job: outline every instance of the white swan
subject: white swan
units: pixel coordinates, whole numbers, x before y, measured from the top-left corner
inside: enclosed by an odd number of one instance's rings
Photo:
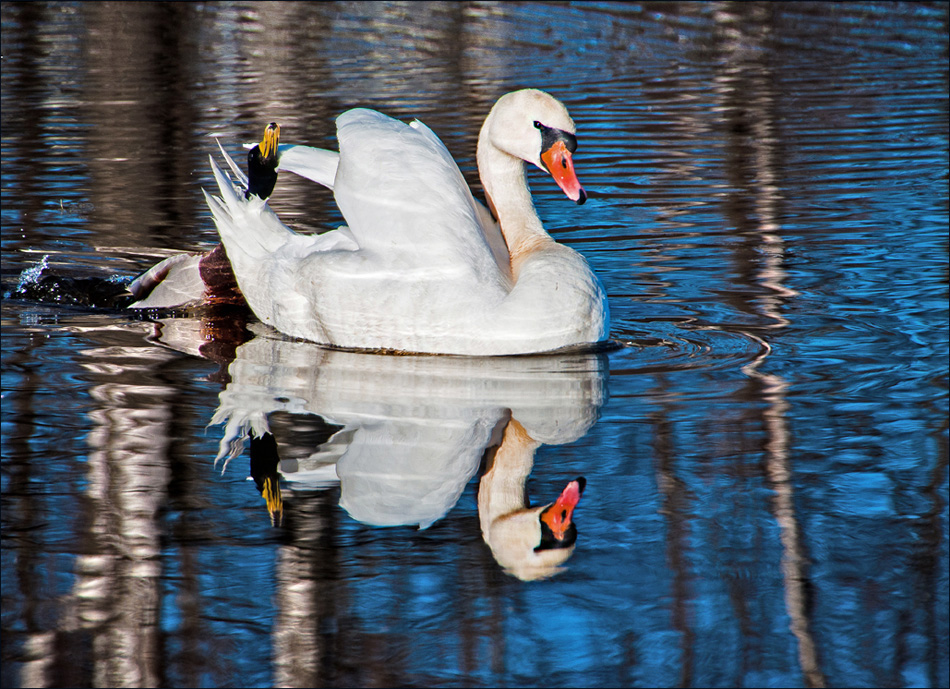
[[[330,188],[349,226],[315,236],[298,235],[287,228],[260,197],[243,193],[211,160],[221,198],[205,194],[240,290],[257,318],[285,334],[344,348],[473,355],[499,355],[533,353],[599,342],[607,338],[609,323],[607,300],[602,285],[579,253],[554,241],[544,229],[531,202],[523,160],[549,172],[568,197],[580,204],[587,198],[574,172],[575,126],[563,104],[538,90],[522,90],[500,97],[486,119],[479,135],[477,157],[480,177],[494,215],[476,201],[452,157],[437,136],[418,120],[408,126],[372,110],[352,109],[336,119],[340,153],[302,146],[281,146],[278,169],[297,173]],[[228,156],[227,161],[239,178],[246,180]]]

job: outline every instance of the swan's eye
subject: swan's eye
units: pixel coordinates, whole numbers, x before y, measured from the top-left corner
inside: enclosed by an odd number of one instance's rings
[[[540,130],[544,126],[540,121],[534,120],[533,125],[535,128]]]

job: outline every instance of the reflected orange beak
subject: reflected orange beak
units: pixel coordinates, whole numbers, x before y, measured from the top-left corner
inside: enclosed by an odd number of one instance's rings
[[[270,123],[265,129],[264,136],[259,146],[262,157],[267,159],[275,155],[278,149],[280,126],[276,123]]]
[[[541,519],[550,529],[555,538],[559,541],[563,541],[571,524],[571,520],[574,509],[578,503],[586,483],[582,477],[569,483],[554,504],[542,513]]]
[[[586,200],[587,196],[575,173],[571,154],[564,141],[557,141],[541,154],[541,159],[548,171],[565,194],[579,205],[583,204]]]

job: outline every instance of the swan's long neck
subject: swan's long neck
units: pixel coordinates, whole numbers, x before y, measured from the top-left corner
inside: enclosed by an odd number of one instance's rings
[[[478,497],[480,522],[486,542],[490,541],[489,534],[492,524],[500,518],[527,510],[525,487],[525,483],[532,469],[535,452],[541,443],[533,439],[517,420],[511,419],[505,428],[502,441],[496,451],[490,466],[481,479]]]
[[[544,229],[535,209],[527,182],[524,162],[519,158],[504,152],[492,143],[488,134],[489,120],[486,121],[480,133],[477,149],[477,162],[481,181],[498,220],[509,250],[513,276],[517,281],[518,265],[524,257],[544,244],[553,241]]]

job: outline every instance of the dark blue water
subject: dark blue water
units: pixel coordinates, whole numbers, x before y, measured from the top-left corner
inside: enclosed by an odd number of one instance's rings
[[[2,8],[2,686],[504,686],[946,686],[950,680],[948,568],[948,13],[947,4],[297,4],[3,3]],[[167,255],[210,248],[217,239],[200,191],[214,186],[207,160],[219,138],[234,155],[270,121],[280,121],[283,140],[335,148],[333,117],[355,105],[425,122],[441,136],[476,189],[475,143],[480,123],[499,94],[527,86],[546,89],[565,102],[578,126],[577,170],[591,200],[577,208],[541,173],[528,173],[539,214],[554,237],[583,253],[609,292],[614,348],[600,353],[486,361],[345,354],[285,340],[233,311],[134,314],[108,305],[104,294]],[[521,480],[533,506],[551,502],[574,477],[586,476],[573,553],[557,567],[531,574],[506,558],[503,542],[483,537],[479,498],[496,495],[490,465]],[[321,232],[342,222],[329,194],[304,180],[281,178],[270,204],[291,228]],[[267,426],[281,462],[246,447],[247,432]],[[539,447],[504,440],[505,465],[491,449],[516,421]],[[279,481],[282,505],[261,499],[264,480]]]

